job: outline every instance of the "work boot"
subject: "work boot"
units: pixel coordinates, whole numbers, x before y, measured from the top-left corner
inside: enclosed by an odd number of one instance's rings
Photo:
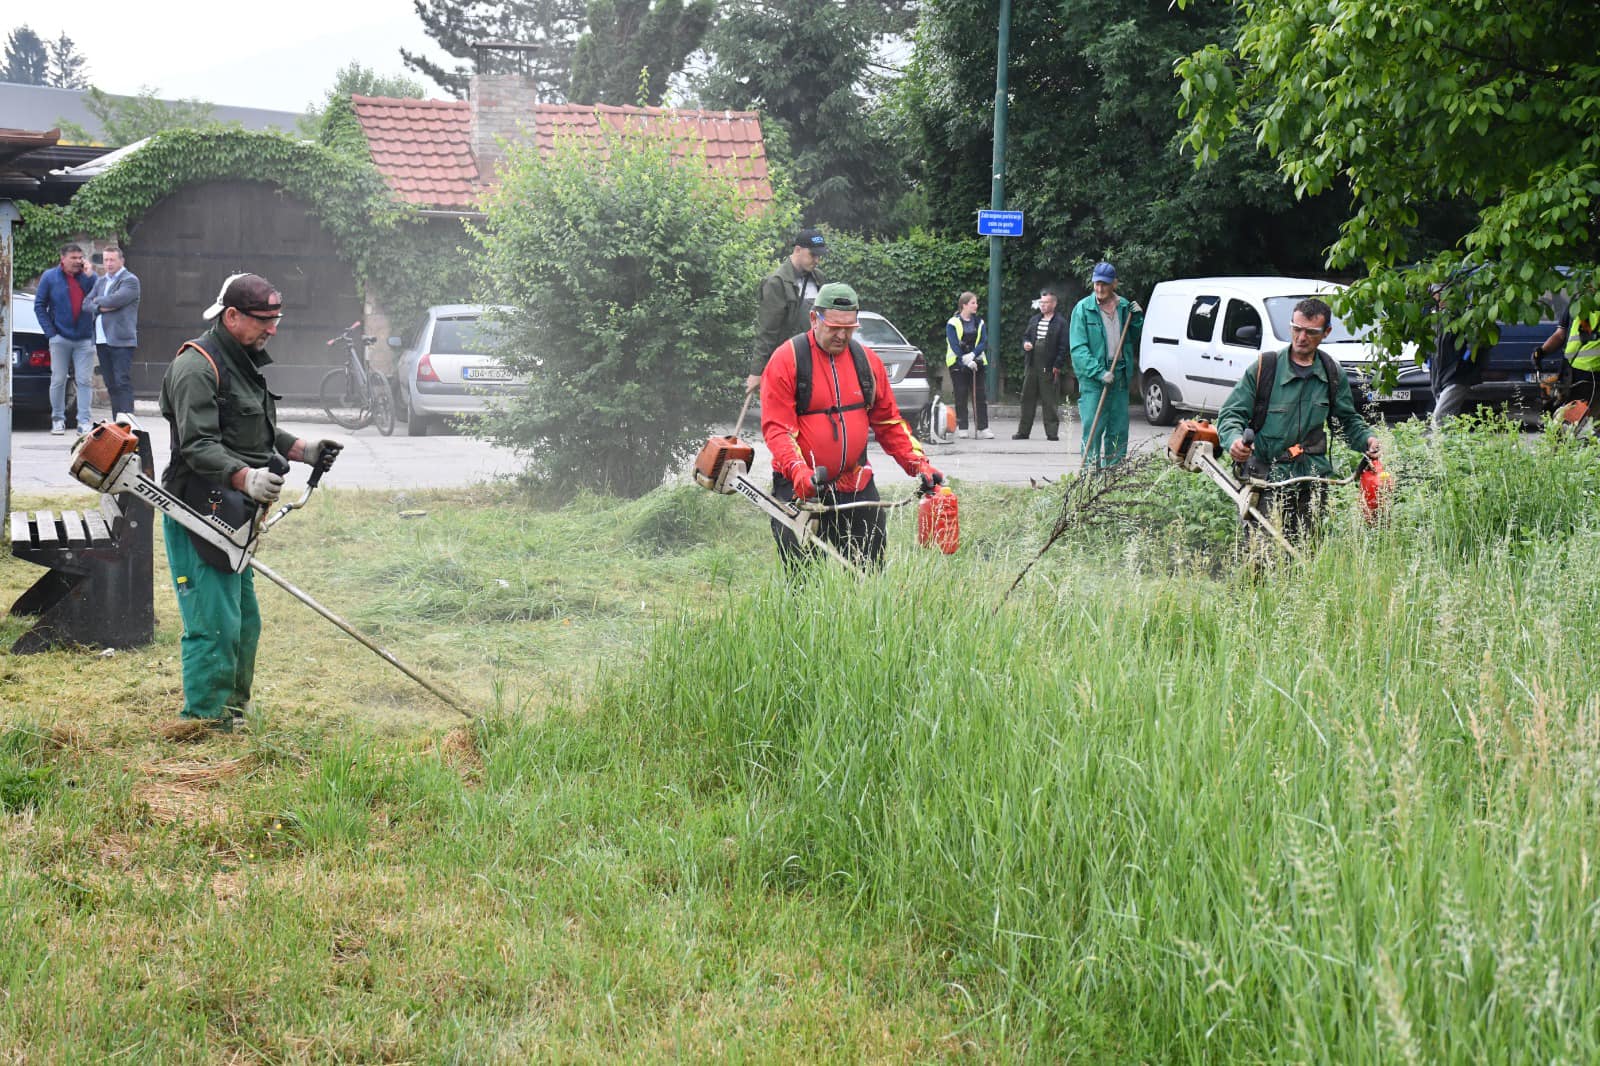
[[[1029,439],[1030,434],[1019,432],[1012,435],[1012,439],[1017,440],[1025,440]]]
[[[1058,434],[1051,433],[1047,433],[1047,441],[1058,441],[1059,439]]]

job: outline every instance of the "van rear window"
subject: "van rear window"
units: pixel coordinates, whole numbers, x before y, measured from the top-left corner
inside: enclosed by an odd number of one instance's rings
[[[1194,341],[1210,341],[1214,335],[1218,318],[1217,311],[1220,304],[1220,297],[1203,295],[1196,298],[1191,308],[1188,321],[1187,338]]]

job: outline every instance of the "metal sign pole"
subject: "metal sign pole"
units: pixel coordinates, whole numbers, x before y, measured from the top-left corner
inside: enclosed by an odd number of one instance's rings
[[[1005,148],[1008,102],[1008,57],[1011,15],[1011,0],[1001,0],[999,12],[993,139],[991,209],[1000,210],[1005,207],[1004,188]],[[1001,322],[1002,237],[990,236],[988,311],[988,327],[991,338],[1005,337]],[[987,371],[987,393],[992,402],[997,395],[998,357],[1003,348],[1003,344],[996,349],[997,358],[989,360]]]
[[[0,518],[10,513],[10,503],[12,454],[12,365],[13,357],[11,297],[13,283],[13,225],[20,221],[20,214],[10,199],[0,199],[0,343],[0,391],[0,462],[5,467],[0,483]]]

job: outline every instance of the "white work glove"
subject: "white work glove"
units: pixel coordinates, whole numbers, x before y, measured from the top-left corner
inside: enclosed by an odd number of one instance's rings
[[[270,506],[278,500],[284,484],[284,477],[265,468],[247,468],[243,483],[243,492],[257,503]]]
[[[1114,381],[1114,372],[1108,369],[1101,375],[1100,380],[1107,385],[1111,385]]]
[[[975,356],[969,353],[962,357],[961,362],[964,367],[970,370],[976,368],[976,361]]]

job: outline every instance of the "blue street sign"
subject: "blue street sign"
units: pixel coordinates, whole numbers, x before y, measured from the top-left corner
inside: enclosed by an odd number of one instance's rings
[[[1023,235],[1024,226],[1024,216],[1021,210],[979,210],[977,233],[982,236],[991,236],[1014,237]]]

